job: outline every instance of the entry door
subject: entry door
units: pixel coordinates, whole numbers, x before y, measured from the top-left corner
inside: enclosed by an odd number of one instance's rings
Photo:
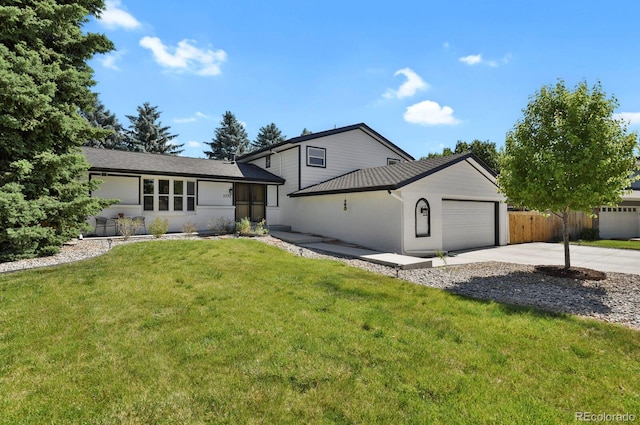
[[[236,220],[238,221],[248,216],[252,222],[258,222],[266,218],[265,210],[266,190],[266,185],[252,184],[236,183],[234,188],[236,212]]]

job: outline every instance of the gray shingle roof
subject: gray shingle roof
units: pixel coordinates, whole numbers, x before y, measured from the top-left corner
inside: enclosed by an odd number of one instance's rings
[[[341,193],[371,191],[380,190],[394,190],[404,186],[466,159],[473,158],[484,168],[492,174],[495,174],[471,153],[462,153],[444,157],[438,157],[415,161],[358,170],[300,190],[292,193],[288,196],[294,197]]]
[[[285,180],[254,165],[242,163],[167,155],[123,151],[83,147],[82,152],[91,166],[90,171],[115,172],[160,175],[179,176],[199,178],[220,179],[235,181],[246,181],[283,184]]]

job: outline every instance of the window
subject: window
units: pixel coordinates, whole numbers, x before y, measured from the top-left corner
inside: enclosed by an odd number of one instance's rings
[[[187,211],[195,211],[195,182],[191,181],[187,181]]]
[[[387,158],[387,165],[391,165],[396,164],[402,162],[398,159],[392,158]]]
[[[154,179],[144,179],[143,186],[143,209],[146,211],[154,211],[154,189],[155,183]]]
[[[158,194],[159,192],[158,201],[158,207],[159,211],[169,211],[169,191],[170,187],[169,180],[158,180],[158,189],[159,187]]]
[[[183,194],[184,196],[184,182],[181,180],[174,180],[173,184],[174,188],[173,195],[174,193],[173,202],[173,211],[183,211],[184,207],[183,201],[184,201]]]
[[[418,200],[415,209],[415,233],[416,237],[430,237],[430,208],[429,204],[427,200],[423,198]]]
[[[310,145],[307,149],[307,166],[320,167],[326,167],[326,160],[325,162],[326,154],[326,149],[322,148],[310,147]]]
[[[265,166],[266,168],[270,168],[271,166],[271,154],[270,154],[266,156],[265,161]]]
[[[195,181],[174,180],[164,179],[143,179],[143,209],[146,211],[173,211],[180,212],[185,210],[185,204],[187,211],[195,211]]]

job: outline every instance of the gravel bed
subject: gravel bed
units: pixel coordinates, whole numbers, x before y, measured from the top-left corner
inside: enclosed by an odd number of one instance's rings
[[[532,306],[550,311],[568,313],[618,323],[640,331],[640,275],[613,273],[607,273],[607,279],[599,281],[579,281],[534,273],[533,266],[495,262],[476,263],[427,269],[401,270],[360,260],[340,257],[310,250],[268,236],[255,239],[304,257],[312,258],[338,259],[346,262],[352,266],[427,286],[446,290],[458,294],[481,299],[486,299],[515,305]],[[85,239],[63,247],[56,256],[0,263],[0,273],[48,266],[87,259],[109,251],[108,239]],[[151,240],[151,238],[135,238],[124,241],[112,238],[112,246]],[[185,235],[165,235],[163,239],[184,239]]]

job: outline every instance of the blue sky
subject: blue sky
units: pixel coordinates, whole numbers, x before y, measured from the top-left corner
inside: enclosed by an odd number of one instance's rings
[[[124,115],[136,115],[136,107],[148,101],[162,112],[161,120],[185,147],[184,156],[203,157],[224,112],[229,110],[244,124],[252,141],[262,126],[274,122],[288,138],[298,136],[305,127],[314,132],[364,122],[415,157],[455,146],[457,140],[489,140],[502,147],[506,134],[521,117],[529,99],[541,87],[563,79],[570,88],[585,79],[591,86],[599,80],[607,94],[619,98],[618,112],[630,122],[629,130],[640,130],[640,1],[462,1],[440,2],[418,1],[377,2],[365,1],[225,1],[109,0],[100,20],[87,23],[85,30],[104,33],[116,44],[116,52],[97,56],[91,61],[100,98],[126,128],[130,122]]]

